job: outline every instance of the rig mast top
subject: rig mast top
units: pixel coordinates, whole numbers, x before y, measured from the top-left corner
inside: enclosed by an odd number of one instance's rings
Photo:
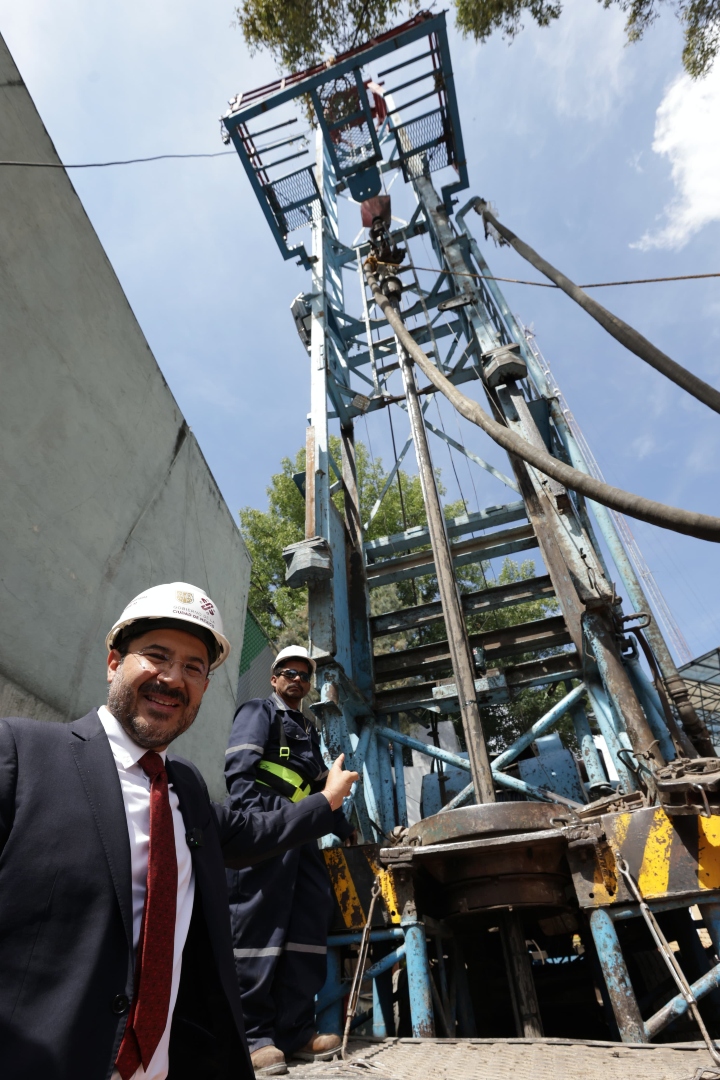
[[[442,201],[450,214],[453,194],[469,186],[444,14],[420,13],[406,23],[329,61],[235,97],[222,121],[226,143],[232,140],[284,258],[297,257],[308,269],[313,259],[302,242],[290,245],[289,235],[309,225],[326,211],[312,160],[312,142],[307,129],[310,124],[320,130],[330,166],[334,174],[336,195],[345,189],[357,203],[380,195],[384,173],[401,168],[406,182],[424,173],[452,167],[455,173],[441,188]],[[300,158],[310,158],[300,169],[295,166]]]

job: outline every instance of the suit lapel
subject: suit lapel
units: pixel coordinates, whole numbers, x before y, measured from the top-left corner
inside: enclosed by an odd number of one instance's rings
[[[133,949],[132,888],[130,842],[121,786],[112,750],[96,710],[69,726],[71,748],[91,807],[108,863],[130,949]]]
[[[186,770],[182,766],[178,767],[176,762],[168,756],[166,762],[168,779],[178,797],[179,806],[182,816],[191,851],[193,855],[197,849],[191,838],[197,824],[197,785],[186,774]]]

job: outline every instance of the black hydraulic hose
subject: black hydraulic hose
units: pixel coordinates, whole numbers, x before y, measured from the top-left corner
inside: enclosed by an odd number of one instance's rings
[[[479,404],[462,394],[430,360],[416,342],[389,300],[381,290],[371,258],[365,265],[366,277],[375,301],[401,343],[429,380],[453,405],[464,417],[483,429],[492,439],[509,453],[521,459],[566,487],[621,513],[667,529],[720,544],[720,518],[666,505],[625,491],[598,480],[569,466],[526,440],[490,417]]]
[[[720,414],[720,392],[670,358],[638,332],[591,297],[542,257],[504,225],[500,223],[484,200],[477,198],[474,202],[474,208],[493,229],[526,260],[574,300],[610,334],[625,347],[691,395]]]

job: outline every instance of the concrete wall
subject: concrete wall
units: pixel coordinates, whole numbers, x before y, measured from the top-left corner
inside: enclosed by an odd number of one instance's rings
[[[104,636],[129,599],[150,585],[173,580],[190,581],[218,603],[235,653],[214,677],[195,725],[175,746],[199,765],[216,797],[223,796],[222,763],[233,712],[251,563],[236,525],[152,355],[120,285],[66,173],[61,170],[0,168],[0,349],[3,372],[0,399],[0,702],[4,716],[13,711],[50,720],[72,720],[106,699]],[[0,38],[0,159],[31,161],[58,161],[51,141],[5,45]]]

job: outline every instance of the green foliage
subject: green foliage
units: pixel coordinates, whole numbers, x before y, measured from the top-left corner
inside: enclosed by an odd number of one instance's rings
[[[404,3],[400,0],[243,0],[236,10],[237,22],[252,52],[266,48],[284,73],[302,70],[343,52],[381,32],[419,6],[415,3]]]
[[[504,37],[511,39],[523,28],[522,19],[523,15],[528,14],[541,26],[547,26],[559,17],[562,11],[562,4],[557,0],[553,3],[546,0],[456,0],[457,21],[458,26],[465,35],[474,37],[478,41],[486,41],[494,31],[500,31]]]
[[[250,607],[272,641],[281,642],[284,629],[290,629],[295,636],[307,602],[307,589],[289,589],[285,584],[285,563],[282,557],[283,548],[304,538],[305,502],[293,479],[293,474],[305,471],[305,451],[303,447],[294,458],[283,458],[280,472],[272,476],[267,490],[268,507],[265,512],[247,506],[240,510],[241,531],[252,559]],[[402,490],[402,504],[397,479],[391,485],[370,525],[366,539],[371,540],[401,531],[405,528],[423,524],[427,521],[419,478],[410,476],[401,469],[398,477]],[[363,443],[356,443],[356,462],[361,515],[364,522],[368,521],[372,509],[383,488],[387,475],[380,458],[372,459]],[[401,582],[394,596],[396,606],[423,601],[413,599],[412,582]],[[330,451],[335,461],[340,465],[341,449],[339,437],[330,435]],[[338,493],[333,497],[338,510],[342,513],[342,496]],[[379,589],[378,611],[392,609],[381,605],[384,597]],[[306,636],[306,623],[301,636]]]
[[[398,23],[421,7],[415,0],[269,0],[243,0],[236,10],[237,22],[252,52],[267,48],[283,73],[300,70],[337,55]],[[455,0],[458,28],[467,36],[485,42],[495,31],[512,40],[523,27],[526,16],[544,27],[559,19],[563,9],[562,0]],[[682,61],[686,71],[695,79],[707,75],[720,49],[720,0],[677,0],[675,11],[683,26],[684,42]],[[626,30],[628,41],[636,42],[659,16],[661,0],[598,0],[606,9],[615,4],[627,15]]]
[[[523,27],[523,17],[529,16],[540,26],[547,26],[560,17],[564,5],[558,0],[464,0],[455,0],[458,26],[464,35],[473,37],[477,41],[486,41],[496,30],[511,41]],[[682,53],[683,67],[692,78],[699,78],[708,74],[720,49],[720,0],[677,0],[675,11],[683,26],[684,45]],[[641,40],[646,29],[654,23],[660,14],[660,0],[600,0],[604,9],[616,5],[627,15],[625,27],[628,41],[632,43]]]
[[[293,458],[282,458],[281,471],[273,475],[267,489],[268,507],[264,512],[247,506],[240,511],[241,531],[252,559],[250,607],[269,638],[280,647],[307,638],[307,590],[286,587],[283,548],[304,538],[305,502],[292,476],[305,470],[305,449],[300,450]],[[498,752],[534,723],[565,691],[563,684],[521,691],[511,704],[483,708],[483,724],[491,751]],[[390,487],[369,527],[366,539],[378,539],[427,522],[419,477],[399,471],[402,501],[397,479]],[[438,599],[436,576],[432,574],[370,590],[372,615]],[[543,599],[468,617],[468,631],[472,634],[541,619],[558,611],[555,599]],[[536,564],[530,559],[519,564],[508,557],[495,580],[488,565],[475,564],[458,569],[458,584],[463,593],[534,577]],[[356,443],[357,476],[362,519],[366,522],[388,476],[380,458],[372,459],[364,444]],[[429,627],[375,640],[376,653],[402,649],[445,638],[445,628],[441,621]],[[445,514],[449,519],[465,512],[462,502],[446,504]],[[341,456],[340,439],[330,436],[330,452],[339,465]],[[513,656],[512,664],[530,660],[530,656]],[[342,495],[333,496],[338,510],[342,513]],[[464,743],[459,717],[454,717],[460,739]],[[438,472],[437,481],[441,495],[445,492]]]

